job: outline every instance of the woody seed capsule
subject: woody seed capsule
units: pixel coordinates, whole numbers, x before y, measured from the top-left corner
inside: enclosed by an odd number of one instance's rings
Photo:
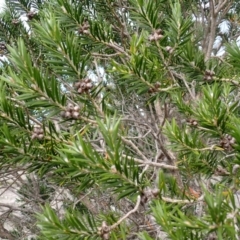
[[[65,118],[70,118],[71,117],[71,113],[68,111],[66,111],[65,114]]]
[[[78,118],[80,114],[78,113],[80,112],[73,112],[72,115],[72,117],[76,119],[77,118]]]
[[[44,137],[44,135],[42,134],[40,134],[36,137],[40,140],[42,140]]]
[[[73,110],[75,111],[79,111],[80,110],[79,106],[74,106]]]

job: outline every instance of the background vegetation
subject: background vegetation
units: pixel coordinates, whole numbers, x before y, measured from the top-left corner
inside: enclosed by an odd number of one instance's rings
[[[240,2],[225,0],[172,0],[94,0],[51,0],[47,1],[33,0],[6,0],[6,8],[0,19],[1,80],[0,95],[0,160],[1,194],[14,187],[19,195],[17,206],[0,202],[1,217],[0,226],[0,238],[5,239],[46,239],[50,240],[91,239],[140,239],[144,240],[159,239],[208,239],[239,239],[240,217],[239,213],[240,141],[239,99],[240,51],[238,45],[239,40]],[[5,224],[10,223],[11,229]]]

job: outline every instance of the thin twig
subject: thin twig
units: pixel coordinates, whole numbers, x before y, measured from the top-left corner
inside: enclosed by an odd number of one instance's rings
[[[195,201],[193,200],[189,200],[175,199],[170,198],[166,197],[161,197],[162,200],[169,203],[176,203],[185,204],[192,203]]]
[[[138,195],[136,204],[134,208],[121,218],[115,223],[113,225],[109,226],[109,231],[113,230],[115,228],[119,225],[122,223],[120,222],[122,222],[132,214],[137,211],[139,207],[141,202],[141,198],[140,195]]]
[[[172,70],[171,69],[172,74],[176,77],[183,81],[183,82],[187,89],[192,99],[195,100],[196,98],[196,97],[192,92],[184,76],[182,75],[184,74],[179,74],[176,72]]]
[[[162,163],[154,162],[147,160],[147,161],[140,159],[125,155],[126,154],[121,154],[121,156],[130,160],[132,160],[136,162],[141,164],[141,166],[148,166],[146,165],[156,167],[164,169],[173,170],[178,170],[178,167],[176,166],[174,166]],[[95,150],[98,152],[104,153],[107,151],[103,150],[97,149],[99,150]]]
[[[9,204],[4,203],[0,203],[0,207],[7,208],[11,210],[12,211],[17,211],[29,213],[35,214],[36,212],[36,211],[29,209],[27,209],[24,207],[19,206],[21,207],[15,207]]]

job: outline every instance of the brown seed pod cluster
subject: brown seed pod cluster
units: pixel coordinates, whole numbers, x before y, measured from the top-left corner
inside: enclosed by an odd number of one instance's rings
[[[3,42],[1,42],[0,45],[0,50],[6,50],[7,48],[5,43]]]
[[[154,93],[159,91],[159,87],[162,85],[158,82],[156,82],[153,87],[149,88],[148,92],[150,93]]]
[[[78,105],[74,106],[74,105],[70,103],[66,106],[66,110],[61,112],[61,116],[64,118],[69,119],[78,119],[80,115],[80,108]]]
[[[193,119],[187,119],[187,123],[188,122],[190,126],[192,126],[196,127],[198,124],[197,120]]]
[[[229,175],[229,172],[221,166],[217,166],[215,170],[214,174],[218,176],[222,176]]]
[[[239,169],[240,169],[240,165],[239,164],[235,164],[232,169],[232,173],[234,174],[238,173]]]
[[[37,13],[32,11],[28,12],[26,15],[28,18],[28,20],[32,20],[35,16]]]
[[[39,125],[34,125],[33,128],[33,130],[31,138],[32,140],[37,139],[39,140],[43,140],[44,136],[44,132],[43,128]]]
[[[165,36],[161,35],[163,34],[163,31],[161,29],[157,29],[155,30],[149,35],[148,39],[150,42],[157,41],[163,38]]]
[[[76,88],[78,93],[80,93],[78,94],[87,93],[92,89],[93,85],[91,79],[87,78],[84,79],[80,81],[75,83],[75,88]]]
[[[88,20],[85,19],[82,25],[79,27],[78,32],[80,34],[89,34],[90,25],[88,21]]]
[[[169,54],[172,54],[174,50],[171,46],[166,46],[165,49]]]
[[[113,164],[110,169],[110,172],[115,174],[118,173],[118,172],[115,166]]]
[[[101,227],[98,228],[98,233],[101,237],[103,240],[108,240],[110,236],[110,229],[106,222],[104,221],[103,220]]]
[[[13,25],[17,25],[21,22],[17,19],[12,19],[12,23]]]
[[[143,206],[150,200],[157,197],[158,196],[160,191],[158,190],[160,189],[157,188],[153,189],[148,189],[144,190],[141,196],[141,203]]]
[[[230,135],[229,134],[225,134],[221,139],[219,144],[220,146],[221,147],[226,150],[229,151],[231,151],[233,148],[234,143],[235,145],[235,138],[234,138]]]
[[[204,76],[204,80],[207,81],[212,81],[214,76],[215,76],[215,75],[214,71],[210,70],[206,70]]]

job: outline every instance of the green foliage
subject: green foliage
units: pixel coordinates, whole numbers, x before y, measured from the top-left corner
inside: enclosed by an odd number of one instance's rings
[[[8,60],[1,66],[0,87],[0,163],[1,169],[18,169],[38,176],[40,201],[30,201],[42,207],[37,214],[38,239],[149,239],[162,239],[164,235],[171,239],[238,239],[240,225],[238,193],[240,173],[239,66],[240,50],[230,34],[225,56],[214,55],[215,49],[214,40],[220,33],[218,21],[231,15],[230,9],[239,9],[237,1],[231,5],[227,5],[216,14],[210,15],[220,7],[216,5],[212,12],[204,8],[202,1],[133,0],[129,1],[112,0],[80,1],[52,0],[48,1],[13,0],[7,1],[7,9],[0,17],[0,51]],[[69,190],[70,200],[62,203],[62,213],[54,205],[54,189]],[[28,177],[28,185],[24,182],[19,191],[26,200],[28,196],[27,186],[34,189],[34,182]],[[24,24],[22,19],[23,14],[28,19]],[[199,28],[206,30],[202,37]]]
[[[42,215],[39,215],[38,218],[41,222],[40,227],[42,230],[43,237],[50,239],[63,239],[67,240],[76,239],[101,239],[98,237],[96,225],[93,217],[88,215],[86,217],[79,214],[75,211],[66,213],[65,217],[61,222],[55,212],[48,206],[46,206]],[[48,236],[54,236],[53,238]]]
[[[236,209],[233,196],[231,192],[227,192],[227,196],[224,196],[222,187],[218,188],[217,187],[216,196],[213,196],[210,192],[205,191],[206,215],[202,218],[196,217],[193,215],[186,214],[183,206],[181,203],[177,204],[169,204],[162,201],[157,201],[153,203],[152,208],[154,216],[156,220],[168,234],[171,239],[202,239],[207,237],[216,232],[218,239],[237,239],[237,237],[234,228],[235,220],[231,217],[224,215],[226,212],[230,212],[235,213]],[[152,239],[145,233],[141,235],[141,239]]]

